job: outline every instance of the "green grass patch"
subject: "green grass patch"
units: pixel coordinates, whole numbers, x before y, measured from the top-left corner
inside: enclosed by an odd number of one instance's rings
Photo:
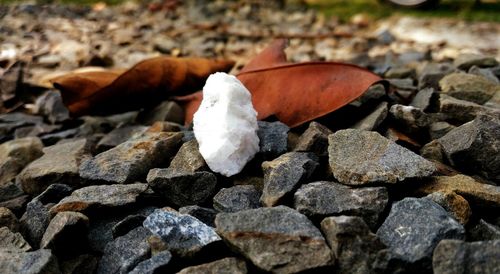
[[[500,22],[500,0],[483,0],[480,4],[476,5],[474,0],[442,0],[439,5],[434,8],[425,10],[421,9],[412,9],[396,7],[382,3],[376,0],[315,0],[310,2],[309,6],[324,13],[326,16],[335,16],[344,21],[348,21],[353,15],[363,13],[375,19],[383,18],[395,15],[408,15],[420,17],[439,17],[454,18],[469,21],[481,21]]]

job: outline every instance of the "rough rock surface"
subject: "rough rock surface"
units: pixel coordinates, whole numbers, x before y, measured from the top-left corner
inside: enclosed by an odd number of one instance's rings
[[[454,129],[438,140],[443,147],[443,151],[453,166],[470,172],[479,173],[492,180],[500,183],[500,119],[495,118],[488,116],[480,116],[472,121]]]
[[[215,227],[214,221],[216,216],[218,212],[215,210],[211,208],[200,207],[200,206],[195,205],[193,206],[187,206],[179,208],[179,213],[184,214],[190,215],[194,217],[209,226],[214,227]]]
[[[19,222],[17,218],[11,210],[5,207],[0,207],[0,227],[6,227],[15,232],[19,231]]]
[[[450,118],[463,123],[471,121],[478,117],[482,115],[487,115],[495,117],[500,119],[500,109],[481,105],[471,102],[454,98],[445,94],[440,94],[440,112],[444,114]]]
[[[275,158],[279,156],[287,151],[288,141],[288,135],[289,127],[283,123],[278,121],[272,122],[258,121],[258,129],[257,133],[259,140],[259,154],[266,160],[270,160]]]
[[[466,70],[473,66],[486,67],[493,67],[497,65],[498,65],[498,61],[493,57],[479,54],[474,54],[469,53],[465,54],[461,54],[457,56],[453,63],[456,68]]]
[[[332,255],[321,233],[305,216],[290,208],[284,206],[254,209],[233,213],[219,213],[215,220],[217,231],[235,250],[243,255],[256,266],[263,270],[278,273],[291,273],[326,266],[332,263]]]
[[[90,157],[90,142],[86,139],[78,139],[76,140],[54,145],[43,149],[44,155],[31,163],[18,175],[17,180],[21,185],[25,192],[34,195],[41,193],[51,184],[57,183],[61,183],[75,186],[79,185],[80,181],[78,170],[81,162]]]
[[[97,142],[96,151],[99,153],[110,149],[126,141],[136,135],[144,132],[148,127],[135,125],[133,126],[126,126],[114,129]]]
[[[334,132],[317,122],[311,122],[306,130],[299,138],[297,143],[293,151],[310,151],[315,153],[319,156],[327,156],[328,140],[328,135]]]
[[[284,154],[277,158],[271,161],[266,161],[262,163],[262,167],[264,174],[264,186],[262,195],[260,199],[263,205],[268,206],[273,206],[277,204],[288,195],[298,188],[300,184],[306,182],[312,174],[318,165],[315,154],[301,152],[290,152]]]
[[[118,273],[127,273],[132,270],[142,261],[148,258],[150,253],[150,247],[146,240],[151,234],[149,230],[143,227],[138,227],[125,235],[117,238],[113,242],[107,243],[103,256],[99,262],[96,274]]]
[[[356,123],[353,127],[353,128],[363,130],[372,131],[376,130],[385,119],[387,117],[388,111],[388,106],[387,102],[382,102],[373,110],[374,111],[361,120]]]
[[[491,207],[496,208],[500,207],[500,187],[481,183],[471,177],[463,175],[457,175],[453,176],[439,176],[433,177],[428,181],[423,183],[418,187],[417,192],[424,194],[430,194],[437,191],[446,192],[453,192],[464,197],[471,205],[482,207]]]
[[[243,210],[252,209],[260,207],[260,198],[261,194],[254,186],[250,185],[240,185],[227,188],[223,188],[214,196],[213,201],[213,208],[221,212],[235,212]]]
[[[206,171],[208,170],[208,167],[199,151],[198,142],[194,139],[183,144],[171,162],[169,168],[179,171],[191,172]]]
[[[30,251],[32,248],[24,239],[22,235],[18,232],[14,232],[12,231],[7,227],[0,227],[0,250],[8,250],[22,252]]]
[[[179,171],[176,169],[168,168],[166,169],[151,169],[147,176],[147,182],[155,192],[159,193],[169,201],[177,206],[184,206],[200,204],[206,201],[214,195],[216,191],[217,179],[213,173],[204,171],[197,172]]]
[[[373,265],[380,250],[384,249],[385,245],[380,241],[376,235],[372,233],[366,223],[359,217],[343,216],[325,218],[321,223],[321,229],[337,260],[335,265],[336,273],[355,273],[359,274],[364,273],[374,273]]]
[[[489,274],[498,273],[500,270],[500,240],[490,241],[470,242],[472,243],[456,240],[444,240],[439,243],[434,251],[433,260],[433,269],[435,274],[450,274],[454,273],[475,274]]]
[[[134,183],[136,184],[120,185],[100,185],[84,187],[75,191],[69,196],[63,199],[49,210],[53,213],[65,211],[75,211],[80,212],[89,210],[124,207],[135,203],[138,197],[147,191],[148,185],[141,183]]]
[[[190,256],[199,251],[204,247],[210,244],[221,240],[213,228],[206,225],[192,216],[180,214],[172,210],[166,211],[168,210],[157,209],[147,217],[143,224],[148,229],[153,233],[161,237],[168,247],[168,250],[177,255],[184,256]]]
[[[86,235],[89,223],[89,219],[84,215],[78,212],[60,212],[52,219],[44,234],[40,243],[40,248],[45,249],[51,249],[54,253],[66,256],[69,254],[77,254],[86,248]]]
[[[442,192],[438,191],[425,196],[443,207],[447,211],[451,214],[450,215],[463,225],[467,224],[472,213],[469,203],[461,196],[453,192]]]
[[[188,267],[181,270],[178,274],[220,274],[224,273],[231,274],[246,274],[247,272],[246,262],[240,259],[231,257],[232,258],[226,258],[212,262],[195,266]]]
[[[432,253],[437,244],[444,239],[464,239],[465,235],[464,227],[454,219],[440,206],[429,199],[406,198],[393,204],[388,217],[376,232],[383,243],[388,246],[391,251],[418,269],[427,270],[431,270],[431,263]]]
[[[426,88],[419,91],[412,100],[410,104],[410,106],[412,106],[416,108],[418,108],[425,112],[437,112],[439,109],[439,94],[432,88]]]
[[[248,161],[250,161],[259,150],[259,139],[257,135],[258,128],[257,119],[257,113],[253,108],[251,100],[251,94],[235,76],[230,75],[223,73],[215,73],[208,78],[203,89],[203,100],[193,119],[195,136],[199,144],[200,151],[211,170],[228,177],[236,174],[241,171]]]
[[[352,215],[362,217],[371,227],[375,227],[379,219],[380,215],[384,210],[388,203],[388,193],[385,187],[375,187],[353,188],[333,182],[316,182],[304,185],[295,192],[294,201],[294,207],[301,213],[311,217],[322,217],[336,215]]]
[[[467,240],[472,241],[477,241],[496,240],[500,240],[500,227],[494,225],[490,223],[489,223],[482,219],[480,219],[477,224],[468,230]]]
[[[50,250],[43,249],[35,251],[29,252],[20,252],[5,250],[0,250],[0,269],[5,273],[34,273],[47,274],[52,273],[56,274],[60,273],[60,272],[57,260],[55,256],[53,256]]]
[[[42,148],[43,150],[43,145],[39,138],[33,137],[27,137],[6,142],[0,145],[0,186],[5,184],[14,179],[17,174],[29,163],[43,155]]]
[[[130,270],[129,274],[146,274],[163,273],[168,269],[166,269],[169,263],[172,258],[172,254],[168,251],[163,251],[148,259],[141,262],[131,271]]]
[[[439,82],[442,92],[456,98],[480,104],[484,104],[493,97],[496,93],[500,92],[500,85],[494,83],[482,76],[472,74],[460,73],[453,73],[446,76]]]
[[[137,180],[144,179],[149,169],[168,164],[169,159],[176,153],[181,143],[182,133],[168,133],[160,132],[158,133],[146,133],[140,137],[134,138],[111,149],[101,153],[94,157],[83,162],[80,167],[80,176],[84,179],[92,181],[98,181],[110,184],[122,184],[131,183]]]
[[[435,167],[432,163],[418,155],[392,142],[375,132],[369,132],[361,130],[351,129],[340,130],[329,136],[329,161],[334,177],[342,183],[352,185],[360,185],[378,182],[391,184],[408,179],[426,177],[430,175],[435,171]]]

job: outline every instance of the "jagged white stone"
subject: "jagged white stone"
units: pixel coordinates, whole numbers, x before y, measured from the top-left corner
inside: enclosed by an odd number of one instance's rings
[[[236,77],[225,73],[218,72],[209,76],[203,89],[203,99],[198,110],[194,115],[194,133],[199,145],[199,151],[207,163],[210,169],[223,175],[228,177],[239,173],[243,168],[247,162],[251,160],[259,149],[259,139],[257,135],[258,126],[257,121],[257,113],[254,109],[251,100],[251,94]]]

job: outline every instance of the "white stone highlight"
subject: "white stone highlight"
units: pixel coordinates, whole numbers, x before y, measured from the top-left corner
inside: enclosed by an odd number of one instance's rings
[[[209,76],[203,89],[203,99],[200,106],[193,119],[195,136],[199,144],[199,150],[211,170],[228,177],[236,174],[241,171],[248,161],[250,161],[259,150],[259,139],[257,135],[258,126],[257,119],[257,113],[253,107],[251,100],[251,94],[239,80],[234,76],[219,72]]]

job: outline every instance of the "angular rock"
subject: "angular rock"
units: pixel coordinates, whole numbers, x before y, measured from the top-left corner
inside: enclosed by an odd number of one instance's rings
[[[17,128],[14,133],[14,139],[29,137],[43,136],[45,134],[49,134],[53,132],[61,129],[62,127],[63,126],[59,125],[37,124],[39,125],[37,125],[18,128]]]
[[[457,240],[442,240],[437,246],[434,252],[432,265],[434,273],[439,274],[450,274],[454,273],[475,274],[492,274],[500,272],[500,240],[473,242],[470,243]]]
[[[127,184],[144,178],[149,170],[153,168],[168,164],[169,159],[176,153],[181,143],[182,133],[168,133],[160,132],[158,133],[148,133],[123,143],[94,157],[83,162],[80,167],[80,176],[84,179],[112,184]]]
[[[382,102],[376,107],[374,111],[364,118],[356,123],[352,128],[369,131],[372,131],[376,130],[379,125],[384,121],[387,116],[388,112],[388,106],[387,102]]]
[[[133,126],[126,126],[114,129],[102,138],[97,144],[96,151],[99,153],[103,152],[112,148],[132,138],[133,136],[141,134],[147,130],[147,127],[143,126],[131,125]]]
[[[500,182],[500,119],[495,118],[488,116],[480,116],[472,121],[454,129],[438,140],[442,147],[447,158],[452,165],[465,171],[474,173],[478,173],[496,182]]]
[[[58,265],[57,258],[53,256],[50,250],[43,249],[35,251],[29,252],[20,252],[0,249],[0,269],[6,273],[22,273],[57,274],[61,273]]]
[[[178,206],[183,206],[200,204],[206,201],[214,195],[216,191],[217,179],[213,173],[203,171],[199,172],[184,172],[169,168],[165,169],[151,169],[146,177],[149,185],[155,192],[160,194],[171,202]]]
[[[24,192],[13,182],[9,182],[0,186],[0,202],[2,202],[10,200],[24,195]]]
[[[171,101],[164,101],[159,104],[153,108],[144,112],[140,114],[138,118],[141,124],[147,125],[151,125],[157,121],[167,121],[182,124],[184,123],[184,109],[175,102]]]
[[[449,124],[449,123],[441,121],[442,122],[435,122],[430,125],[428,129],[429,135],[432,140],[438,139],[442,137],[455,128],[457,128],[454,126]]]
[[[412,106],[416,108],[418,108],[425,112],[437,112],[439,109],[439,94],[432,88],[426,88],[419,91],[412,100],[410,104],[410,106]]]
[[[492,70],[487,68],[480,68],[476,66],[472,66],[469,70],[468,73],[470,74],[479,75],[484,77],[493,83],[498,84],[500,84],[500,79],[496,77]]]
[[[479,222],[468,230],[467,240],[470,241],[477,241],[496,240],[500,240],[500,227],[494,225],[489,223],[482,219],[480,219]]]
[[[300,186],[300,184],[306,182],[315,170],[318,165],[316,156],[312,153],[298,152],[289,152],[271,161],[266,161],[262,163],[262,167],[264,174],[264,186],[262,195],[260,200],[264,206],[274,206],[280,202]]]
[[[473,66],[484,67],[493,67],[497,65],[498,65],[498,61],[493,57],[486,56],[477,54],[472,54],[468,53],[470,54],[460,54],[454,61],[454,66],[459,69],[466,70]]]
[[[14,214],[19,215],[23,214],[24,210],[25,210],[26,206],[30,200],[30,196],[28,195],[22,195],[2,202],[0,202],[0,207],[5,207],[12,211]]]
[[[8,227],[0,227],[0,250],[7,250],[21,252],[26,252],[31,250],[32,248],[25,240],[20,233],[11,231]]]
[[[193,127],[196,138],[198,140],[200,151],[211,170],[228,177],[239,173],[243,168],[255,155],[259,150],[259,138],[257,135],[258,128],[257,119],[257,113],[253,107],[250,93],[242,83],[234,76],[219,72],[209,76],[203,89],[203,100],[198,110],[193,117]]]
[[[288,136],[289,127],[283,123],[278,121],[272,122],[258,121],[258,129],[257,133],[259,140],[259,152],[263,157],[263,159],[268,160],[273,159],[279,156],[287,151],[288,141],[287,142]]]
[[[243,255],[259,268],[263,270],[275,273],[293,273],[325,266],[333,263],[331,252],[319,230],[305,216],[290,208],[283,206],[254,209],[233,213],[221,213],[217,215],[215,223],[217,231],[234,250]]]
[[[392,117],[397,124],[401,125],[403,129],[407,132],[416,132],[420,129],[428,127],[433,121],[433,120],[430,116],[419,109],[411,106],[407,106],[396,104],[391,107],[389,111]]]
[[[413,79],[409,78],[402,79],[398,79],[394,78],[396,79],[388,79],[388,80],[392,86],[399,90],[417,91],[417,87],[412,83],[414,82]]]
[[[152,234],[149,230],[143,227],[139,227],[120,237],[116,238],[114,241],[107,244],[102,257],[98,265],[96,273],[98,274],[119,273],[127,273],[132,270],[142,261],[148,258],[150,253],[150,247],[146,239]]]
[[[489,115],[500,119],[500,110],[498,109],[480,105],[472,102],[457,99],[446,95],[441,93],[440,98],[440,112],[445,114],[452,119],[463,123],[468,122],[482,115]]]
[[[208,167],[205,161],[199,151],[199,147],[197,141],[194,139],[183,144],[171,162],[169,168],[179,171],[189,172],[208,171]]]
[[[350,215],[362,217],[370,227],[376,227],[380,215],[384,210],[388,203],[388,193],[386,188],[382,187],[375,187],[353,188],[333,182],[328,182],[324,181],[311,183],[304,185],[295,192],[294,199],[294,207],[301,213],[307,216],[316,218],[337,215]]]
[[[143,224],[148,229],[153,233],[161,237],[168,247],[168,250],[177,255],[187,257],[194,255],[194,254],[210,244],[221,240],[213,228],[211,228],[192,216],[180,214],[174,211],[170,211],[158,209],[147,217]]]
[[[384,77],[387,78],[396,78],[400,79],[405,78],[414,77],[415,71],[415,69],[414,68],[404,67],[391,67],[386,73],[385,71]]]
[[[6,184],[10,181],[13,180],[24,167],[34,160],[42,156],[43,154],[42,150],[43,146],[42,142],[37,137],[27,137],[6,142],[0,145],[0,186]]]
[[[90,142],[86,139],[78,139],[76,140],[54,145],[43,149],[44,155],[31,163],[18,175],[17,180],[21,185],[24,191],[29,194],[36,195],[42,192],[51,184],[58,183],[62,183],[74,186],[79,186],[80,180],[78,170],[81,162],[90,157]]]
[[[463,225],[467,224],[472,213],[471,209],[468,202],[461,196],[453,192],[438,192],[440,191],[429,194],[427,197],[436,203],[440,205],[453,217],[459,222]]]
[[[463,226],[454,219],[440,206],[429,199],[406,198],[393,204],[389,215],[377,231],[378,236],[384,244],[388,246],[390,250],[414,267],[423,271],[429,271],[431,268],[431,263],[432,253],[437,244],[444,239],[464,239],[465,233]]]
[[[329,134],[333,133],[331,130],[317,122],[312,121],[309,125],[309,126],[306,130],[299,138],[294,148],[294,151],[302,151],[313,152],[319,156],[327,156],[328,138]]]
[[[483,104],[492,98],[495,94],[500,92],[500,85],[493,83],[485,77],[473,74],[459,73],[453,73],[446,76],[439,82],[442,92],[458,99],[469,101],[479,104]]]
[[[431,162],[383,137],[379,133],[352,129],[340,130],[329,136],[329,163],[334,176],[340,183],[351,185],[360,185],[378,182],[393,184],[407,179],[427,177],[435,171],[435,167]]]
[[[216,261],[195,266],[188,267],[181,270],[176,274],[198,274],[215,273],[240,274],[246,274],[248,270],[247,269],[245,261],[234,257],[229,257],[231,258],[227,258],[221,259]]]
[[[221,212],[235,212],[250,209],[254,209],[260,207],[260,200],[261,193],[254,186],[250,185],[239,185],[228,188],[223,188],[214,196],[213,201],[213,208]]]
[[[329,217],[324,219],[321,223],[321,229],[337,260],[335,265],[336,273],[374,273],[373,265],[379,253],[385,246],[376,235],[372,233],[366,223],[359,217],[343,216],[337,217]]]
[[[432,88],[439,91],[439,82],[443,77],[447,75],[453,71],[453,67],[450,65],[445,63],[441,64],[435,63],[428,63],[422,70],[419,76],[418,83],[419,83],[418,88],[421,89],[428,88]]]
[[[209,226],[214,227],[215,227],[214,221],[216,216],[218,212],[215,210],[210,208],[206,208],[195,205],[193,206],[187,206],[179,208],[179,213],[192,216]]]
[[[70,254],[78,254],[85,250],[87,245],[86,242],[86,236],[89,224],[89,219],[83,214],[76,212],[60,212],[52,219],[44,234],[40,243],[40,248],[45,249],[51,249],[55,254],[59,254],[59,256],[67,256]]]
[[[36,99],[35,106],[35,112],[39,115],[45,116],[48,121],[53,124],[63,122],[70,118],[69,112],[64,104],[60,93],[54,90],[50,90],[41,96]]]
[[[148,185],[141,183],[134,183],[136,184],[120,185],[101,185],[84,187],[75,191],[69,196],[63,199],[57,204],[53,206],[50,210],[51,213],[55,213],[65,211],[71,211],[82,212],[100,209],[104,209],[124,207],[134,204],[140,195],[146,192]]]
[[[166,269],[169,263],[172,258],[172,254],[168,251],[163,251],[148,259],[141,262],[131,271],[130,270],[129,274],[146,274],[165,273],[167,269]]]
[[[116,238],[122,236],[126,234],[133,229],[137,227],[142,226],[142,224],[146,217],[140,214],[133,214],[135,215],[130,215],[126,217],[122,220],[116,223],[111,229],[113,237],[114,238]]]
[[[463,175],[457,175],[453,176],[439,176],[433,177],[429,180],[420,184],[417,190],[418,193],[423,194],[430,194],[436,192],[453,192],[464,197],[470,204],[477,207],[486,208],[491,207],[496,208],[500,208],[500,187],[481,183],[470,177]]]
[[[11,210],[5,207],[0,207],[0,227],[6,227],[10,229],[11,231],[16,232],[19,230],[19,222],[17,218]]]

